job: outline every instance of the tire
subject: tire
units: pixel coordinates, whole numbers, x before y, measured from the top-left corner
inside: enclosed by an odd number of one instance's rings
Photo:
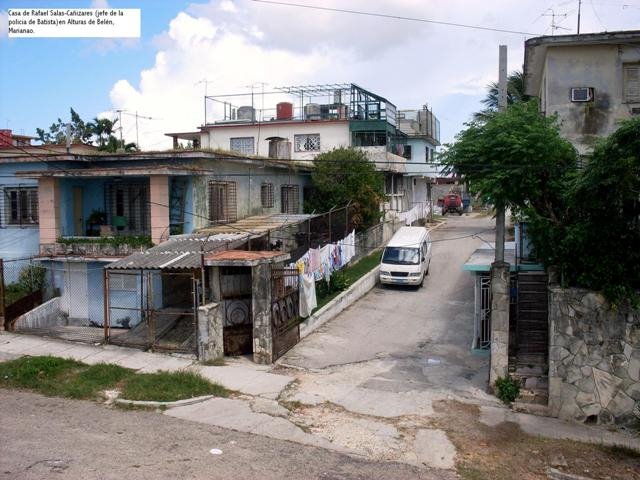
[[[422,288],[424,284],[424,280],[425,276],[423,275],[421,282],[418,287],[418,288]]]
[[[429,275],[430,267],[430,259],[429,261],[426,272],[425,271],[425,276],[428,275]]]

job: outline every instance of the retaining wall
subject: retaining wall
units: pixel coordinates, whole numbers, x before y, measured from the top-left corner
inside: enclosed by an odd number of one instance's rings
[[[602,295],[583,289],[565,289],[551,285],[549,300],[549,403],[550,415],[562,418],[604,424],[619,424],[640,429],[640,312],[621,307],[614,311]]]

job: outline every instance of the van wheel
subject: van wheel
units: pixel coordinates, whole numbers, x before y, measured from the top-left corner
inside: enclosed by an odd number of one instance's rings
[[[425,271],[425,276],[429,274],[430,266],[430,259],[429,261],[426,272]]]
[[[421,281],[421,283],[420,283],[418,288],[422,288],[424,284],[424,275]]]

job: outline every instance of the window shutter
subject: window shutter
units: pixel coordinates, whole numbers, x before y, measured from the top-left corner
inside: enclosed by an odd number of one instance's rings
[[[640,102],[640,66],[625,66],[624,73],[625,101]]]

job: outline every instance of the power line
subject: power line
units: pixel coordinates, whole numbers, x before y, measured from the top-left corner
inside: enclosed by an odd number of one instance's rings
[[[367,16],[399,20],[410,21],[455,27],[472,29],[495,32],[523,35],[539,36],[535,33],[489,27],[451,22],[442,21],[413,17],[377,13],[371,12],[343,9],[301,4],[270,0],[250,0],[256,3],[311,9],[316,10]]]

